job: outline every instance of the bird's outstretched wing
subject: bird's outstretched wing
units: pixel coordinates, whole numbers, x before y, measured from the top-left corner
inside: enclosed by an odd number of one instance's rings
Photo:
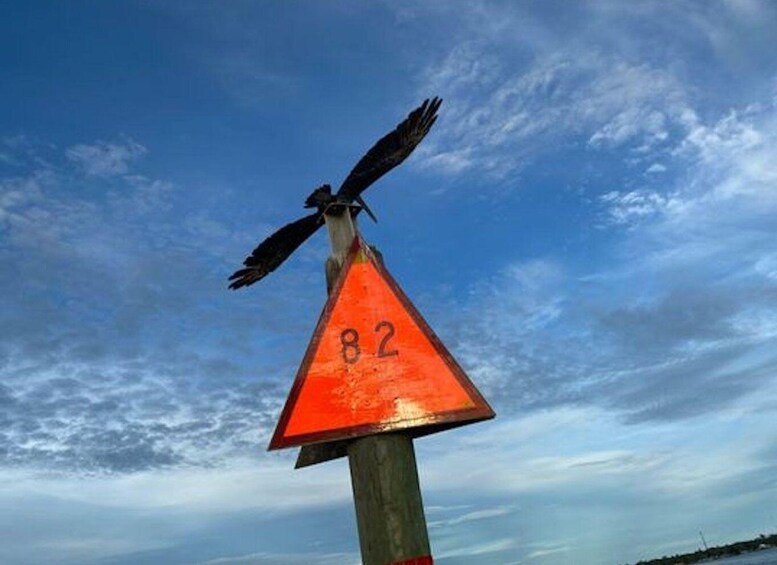
[[[358,196],[369,186],[379,178],[401,163],[408,157],[429,131],[437,117],[436,113],[442,101],[439,97],[424,101],[422,105],[411,112],[406,119],[391,132],[379,140],[356,165],[342,184],[338,192],[338,197],[349,202]]]
[[[283,263],[289,255],[293,252],[321,226],[321,214],[316,212],[284,226],[271,235],[260,244],[244,262],[246,268],[238,270],[228,280],[233,281],[228,288],[235,290],[252,284],[260,280]]]

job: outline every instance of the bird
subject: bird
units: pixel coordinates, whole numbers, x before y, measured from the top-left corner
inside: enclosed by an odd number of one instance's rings
[[[229,288],[235,290],[249,286],[261,280],[276,269],[323,224],[323,214],[335,206],[345,209],[355,206],[355,214],[363,208],[373,220],[377,221],[374,215],[362,198],[362,193],[378,179],[403,162],[427,135],[437,119],[437,112],[442,102],[441,98],[436,97],[426,100],[416,108],[393,130],[380,139],[357,163],[333,195],[330,184],[324,184],[315,189],[304,201],[304,208],[316,208],[315,212],[283,226],[259,244],[243,262],[244,268],[238,270],[229,277]]]

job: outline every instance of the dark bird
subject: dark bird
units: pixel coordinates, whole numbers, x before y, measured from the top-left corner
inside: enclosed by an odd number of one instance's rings
[[[278,267],[323,224],[323,215],[332,205],[347,209],[357,202],[356,213],[362,208],[375,220],[374,216],[365,203],[361,195],[370,185],[406,159],[423,139],[437,119],[437,112],[442,100],[436,97],[426,100],[392,131],[379,140],[359,161],[343,182],[336,194],[332,194],[331,185],[325,184],[313,191],[305,201],[305,208],[316,208],[316,212],[285,225],[262,242],[244,262],[244,267],[230,276],[230,289],[237,289],[259,281]]]

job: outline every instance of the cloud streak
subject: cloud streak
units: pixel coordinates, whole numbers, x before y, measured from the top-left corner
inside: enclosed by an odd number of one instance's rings
[[[9,300],[0,317],[1,414],[0,454],[6,466],[80,473],[130,473],[174,466],[221,464],[242,453],[261,453],[281,404],[296,357],[291,349],[286,360],[265,354],[306,324],[288,314],[311,306],[304,301],[254,300],[247,309],[224,292],[226,245],[247,244],[216,219],[176,214],[181,195],[171,183],[129,169],[129,159],[111,165],[115,179],[81,180],[68,157],[49,149],[49,164],[25,175],[0,177],[0,228],[5,232],[0,248],[6,266],[0,276],[0,288]],[[105,188],[104,198],[87,201],[70,188],[91,181]],[[246,351],[246,335],[262,335],[264,324],[279,329],[274,338]],[[182,273],[204,273],[184,294],[173,280],[186,280]],[[221,346],[215,349],[206,335],[221,326]],[[304,279],[286,273],[287,289],[304,283]],[[214,295],[222,302],[222,315],[215,312]],[[183,233],[172,225],[182,219]],[[213,271],[213,261],[224,269]]]
[[[129,163],[137,159],[147,153],[147,148],[130,139],[123,143],[117,144],[100,141],[94,144],[78,144],[67,148],[66,153],[67,158],[79,166],[87,176],[109,177],[129,173]]]

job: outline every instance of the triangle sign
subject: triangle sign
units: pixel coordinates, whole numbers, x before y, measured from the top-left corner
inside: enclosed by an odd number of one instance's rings
[[[452,426],[494,417],[494,412],[396,283],[361,239],[357,236],[319,320],[269,446],[269,450],[352,438],[382,432],[442,425]]]

